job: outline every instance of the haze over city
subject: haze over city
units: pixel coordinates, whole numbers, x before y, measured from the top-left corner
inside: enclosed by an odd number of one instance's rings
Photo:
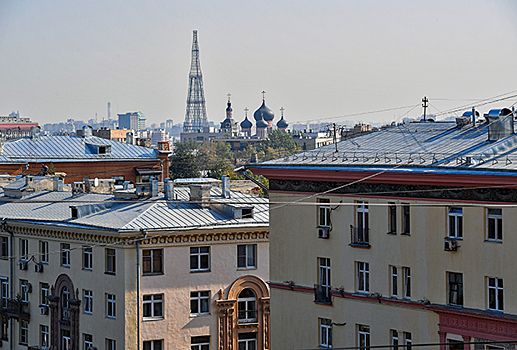
[[[437,114],[448,109],[516,90],[512,74],[515,67],[517,32],[517,2],[510,0],[411,1],[273,1],[251,2],[225,1],[74,1],[17,1],[1,0],[0,6],[0,74],[3,83],[0,89],[0,115],[6,115],[14,109],[40,123],[58,122],[71,118],[79,119],[106,118],[106,103],[111,101],[113,114],[139,110],[146,114],[149,124],[172,118],[176,124],[184,120],[193,29],[198,31],[208,119],[217,122],[224,119],[227,93],[231,93],[235,119],[243,120],[245,106],[252,112],[260,106],[262,89],[266,91],[267,104],[278,117],[283,106],[288,122],[324,120],[342,122],[353,119],[371,123],[388,122],[404,117],[418,118],[421,113],[420,101],[425,94],[430,100],[429,113]],[[517,101],[516,97],[480,109],[484,113],[490,108],[509,106]],[[405,107],[384,112],[346,117],[350,114],[387,109]]]

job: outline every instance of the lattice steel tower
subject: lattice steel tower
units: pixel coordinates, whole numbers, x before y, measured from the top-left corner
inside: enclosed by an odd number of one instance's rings
[[[184,132],[197,132],[208,126],[208,120],[206,114],[205,99],[204,95],[202,75],[199,57],[199,49],[196,30],[193,30],[193,36],[192,53],[190,73],[189,76],[189,84],[185,119],[183,129]]]

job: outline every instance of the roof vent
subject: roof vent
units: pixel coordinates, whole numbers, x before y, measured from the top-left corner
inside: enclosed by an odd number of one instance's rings
[[[156,198],[154,197],[158,197],[158,181],[156,178],[152,177],[151,179],[150,177],[150,187],[151,197]]]
[[[92,132],[93,128],[92,127],[88,125],[89,126],[83,126],[83,136],[84,138],[88,138],[92,137]]]
[[[222,197],[225,198],[229,198],[231,197],[230,184],[230,180],[229,176],[225,175],[223,176],[222,177]]]
[[[171,179],[168,178],[164,180],[164,190],[165,200],[174,200],[174,181]]]
[[[509,136],[514,134],[514,129],[513,112],[507,108],[501,109],[494,109],[489,111],[489,113],[484,115],[488,123],[488,141],[495,141]]]
[[[36,140],[40,140],[41,134],[41,130],[39,126],[35,126],[31,127],[31,139]]]
[[[63,190],[63,180],[59,178],[54,178],[53,181],[53,190],[56,191],[62,192]]]
[[[210,185],[189,185],[190,191],[190,200],[194,202],[198,202],[199,206],[205,207],[209,206],[208,202],[210,198],[210,190],[212,186]]]

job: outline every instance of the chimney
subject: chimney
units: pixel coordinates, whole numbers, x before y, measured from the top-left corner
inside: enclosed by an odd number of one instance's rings
[[[128,132],[126,135],[126,143],[129,144],[133,145],[134,143],[134,137],[132,132]]]
[[[72,185],[72,195],[74,195],[74,196],[81,193],[84,193],[84,183],[82,182],[73,182]]]
[[[230,184],[230,180],[229,176],[225,175],[223,176],[222,177],[222,197],[225,198],[229,198],[231,197]]]
[[[63,180],[59,178],[54,178],[53,181],[53,191],[63,192]]]
[[[33,188],[34,186],[34,177],[29,175],[25,177],[25,183],[28,188]]]
[[[191,185],[189,186],[190,190],[190,200],[194,202],[198,202],[198,204],[202,207],[207,207],[209,206],[210,194],[211,185]]]
[[[167,178],[167,179],[164,180],[164,190],[165,200],[174,200],[174,183],[172,179]]]
[[[31,127],[31,139],[36,140],[40,140],[41,132],[41,130],[39,126],[33,126],[35,127]]]
[[[90,191],[91,184],[89,180],[89,177],[87,176],[83,176],[83,182],[85,185],[85,192],[90,193],[91,189]]]
[[[150,187],[151,197],[156,198],[154,197],[158,197],[158,181],[156,178],[152,177],[150,180]]]

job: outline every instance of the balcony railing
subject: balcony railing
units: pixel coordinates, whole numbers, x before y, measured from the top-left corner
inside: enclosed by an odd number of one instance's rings
[[[331,295],[331,286],[327,286],[316,284],[314,286],[315,298],[315,302],[322,303],[326,303],[330,304],[332,302]]]
[[[0,313],[5,314],[11,317],[17,318],[26,319],[30,318],[30,307],[29,302],[27,302],[15,299],[2,299],[2,306],[0,310]]]
[[[353,227],[352,225],[350,226],[351,244],[349,245],[356,246],[368,247],[370,246],[369,237],[369,228],[359,227]]]

